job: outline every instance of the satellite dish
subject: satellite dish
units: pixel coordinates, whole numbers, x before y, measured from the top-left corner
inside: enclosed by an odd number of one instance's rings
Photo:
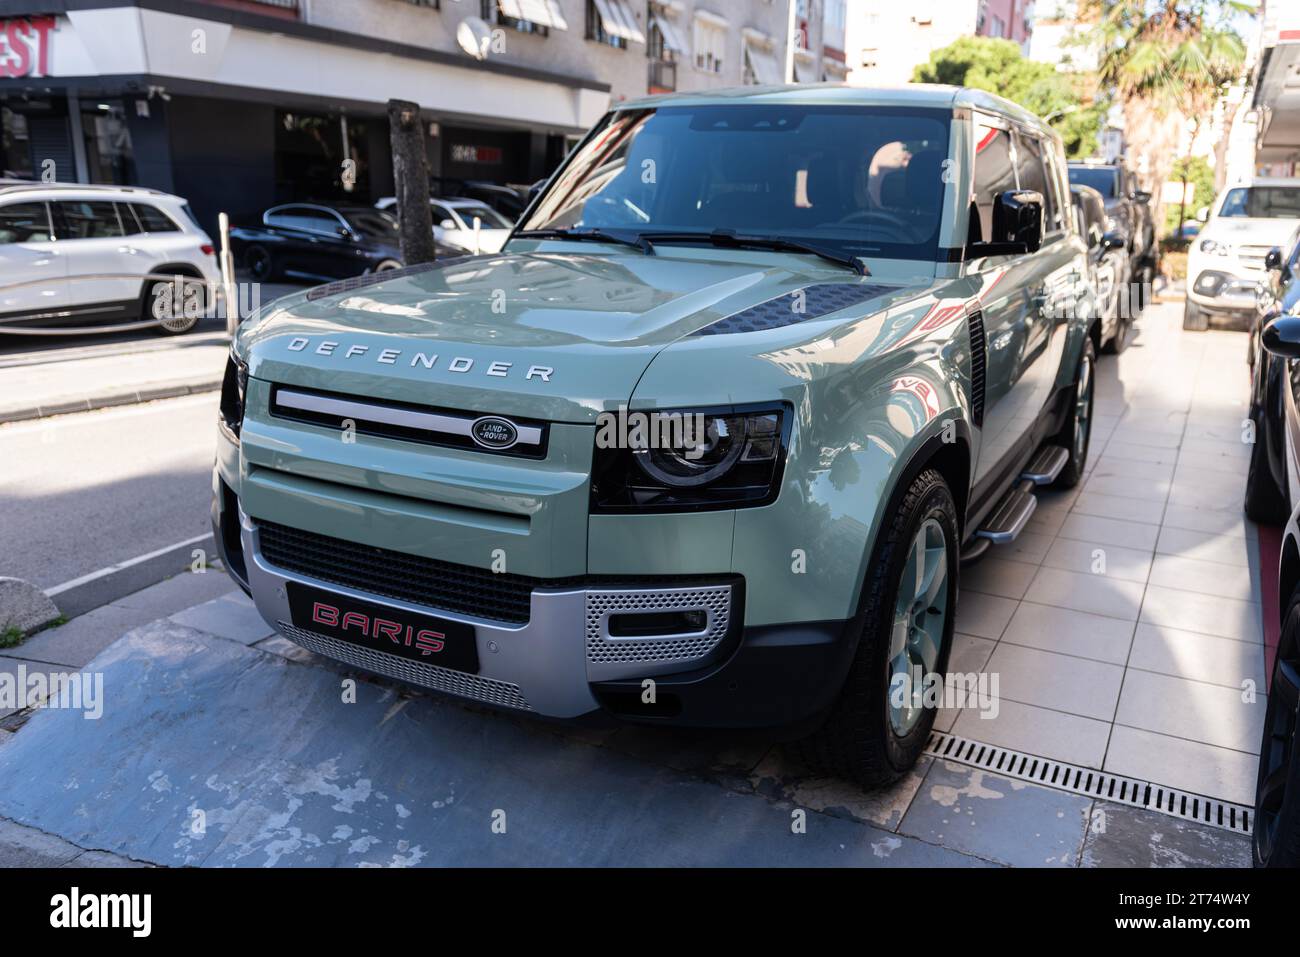
[[[465,18],[459,25],[457,32],[457,42],[463,51],[478,60],[486,59],[491,39],[491,30],[489,26],[483,19],[473,16]]]

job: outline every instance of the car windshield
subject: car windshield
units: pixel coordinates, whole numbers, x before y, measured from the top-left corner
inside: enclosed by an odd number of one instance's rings
[[[1084,167],[1070,166],[1068,170],[1068,176],[1070,184],[1077,184],[1091,187],[1101,193],[1103,197],[1112,198],[1116,196],[1117,178],[1117,172],[1114,168],[1098,167]]]
[[[482,229],[508,229],[512,226],[511,222],[490,207],[484,204],[475,204],[461,205],[457,204],[454,209],[468,227],[472,228],[474,218],[479,218]]]
[[[399,228],[396,218],[382,211],[367,211],[349,212],[346,217],[352,229],[364,238],[394,242],[398,240]]]
[[[1223,217],[1278,218],[1300,218],[1300,187],[1238,187],[1229,191],[1218,215]]]
[[[537,203],[521,230],[584,228],[653,236],[658,233],[708,233],[726,229],[747,236],[810,242],[852,256],[933,260],[938,251],[951,113],[941,110],[875,107],[757,105],[674,106],[612,113],[572,156]]]

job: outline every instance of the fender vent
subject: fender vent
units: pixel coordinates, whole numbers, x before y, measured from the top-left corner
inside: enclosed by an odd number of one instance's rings
[[[968,323],[971,348],[971,393],[970,397],[972,420],[977,427],[982,427],[984,419],[985,403],[987,347],[984,320],[980,307],[968,307]]]
[[[940,759],[993,772],[999,775],[1101,800],[1143,809],[1217,828],[1243,834],[1251,834],[1254,809],[1232,803],[1098,770],[1040,757],[1009,749],[985,744],[946,732],[932,732],[925,752]]]
[[[402,268],[364,274],[313,288],[306,295],[306,300],[312,301],[395,279],[421,274],[472,258],[468,256],[461,256]]]
[[[773,298],[721,319],[697,331],[696,335],[720,335],[769,330],[818,318],[869,300],[890,291],[895,287],[866,283],[819,283]]]

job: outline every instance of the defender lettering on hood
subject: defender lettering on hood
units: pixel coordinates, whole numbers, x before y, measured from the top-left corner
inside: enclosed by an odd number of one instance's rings
[[[394,366],[400,361],[406,362],[405,356],[409,355],[409,366],[428,369],[445,368],[448,372],[466,374],[471,373],[477,368],[480,374],[501,378],[521,375],[526,382],[534,379],[549,383],[555,370],[550,366],[529,365],[526,372],[513,361],[495,360],[480,363],[471,357],[458,356],[443,360],[438,353],[420,350],[409,350],[386,348],[372,351],[368,345],[354,344],[342,352],[338,351],[341,345],[337,340],[321,339],[313,345],[312,337],[299,336],[290,340],[286,349],[291,352],[311,351],[318,355],[350,360],[370,361]]]

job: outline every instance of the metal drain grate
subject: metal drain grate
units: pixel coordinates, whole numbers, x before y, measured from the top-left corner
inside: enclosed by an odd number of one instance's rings
[[[1223,801],[1147,782],[986,744],[943,732],[932,732],[926,752],[935,757],[1055,789],[1148,810],[1242,834],[1251,834],[1253,809]]]

